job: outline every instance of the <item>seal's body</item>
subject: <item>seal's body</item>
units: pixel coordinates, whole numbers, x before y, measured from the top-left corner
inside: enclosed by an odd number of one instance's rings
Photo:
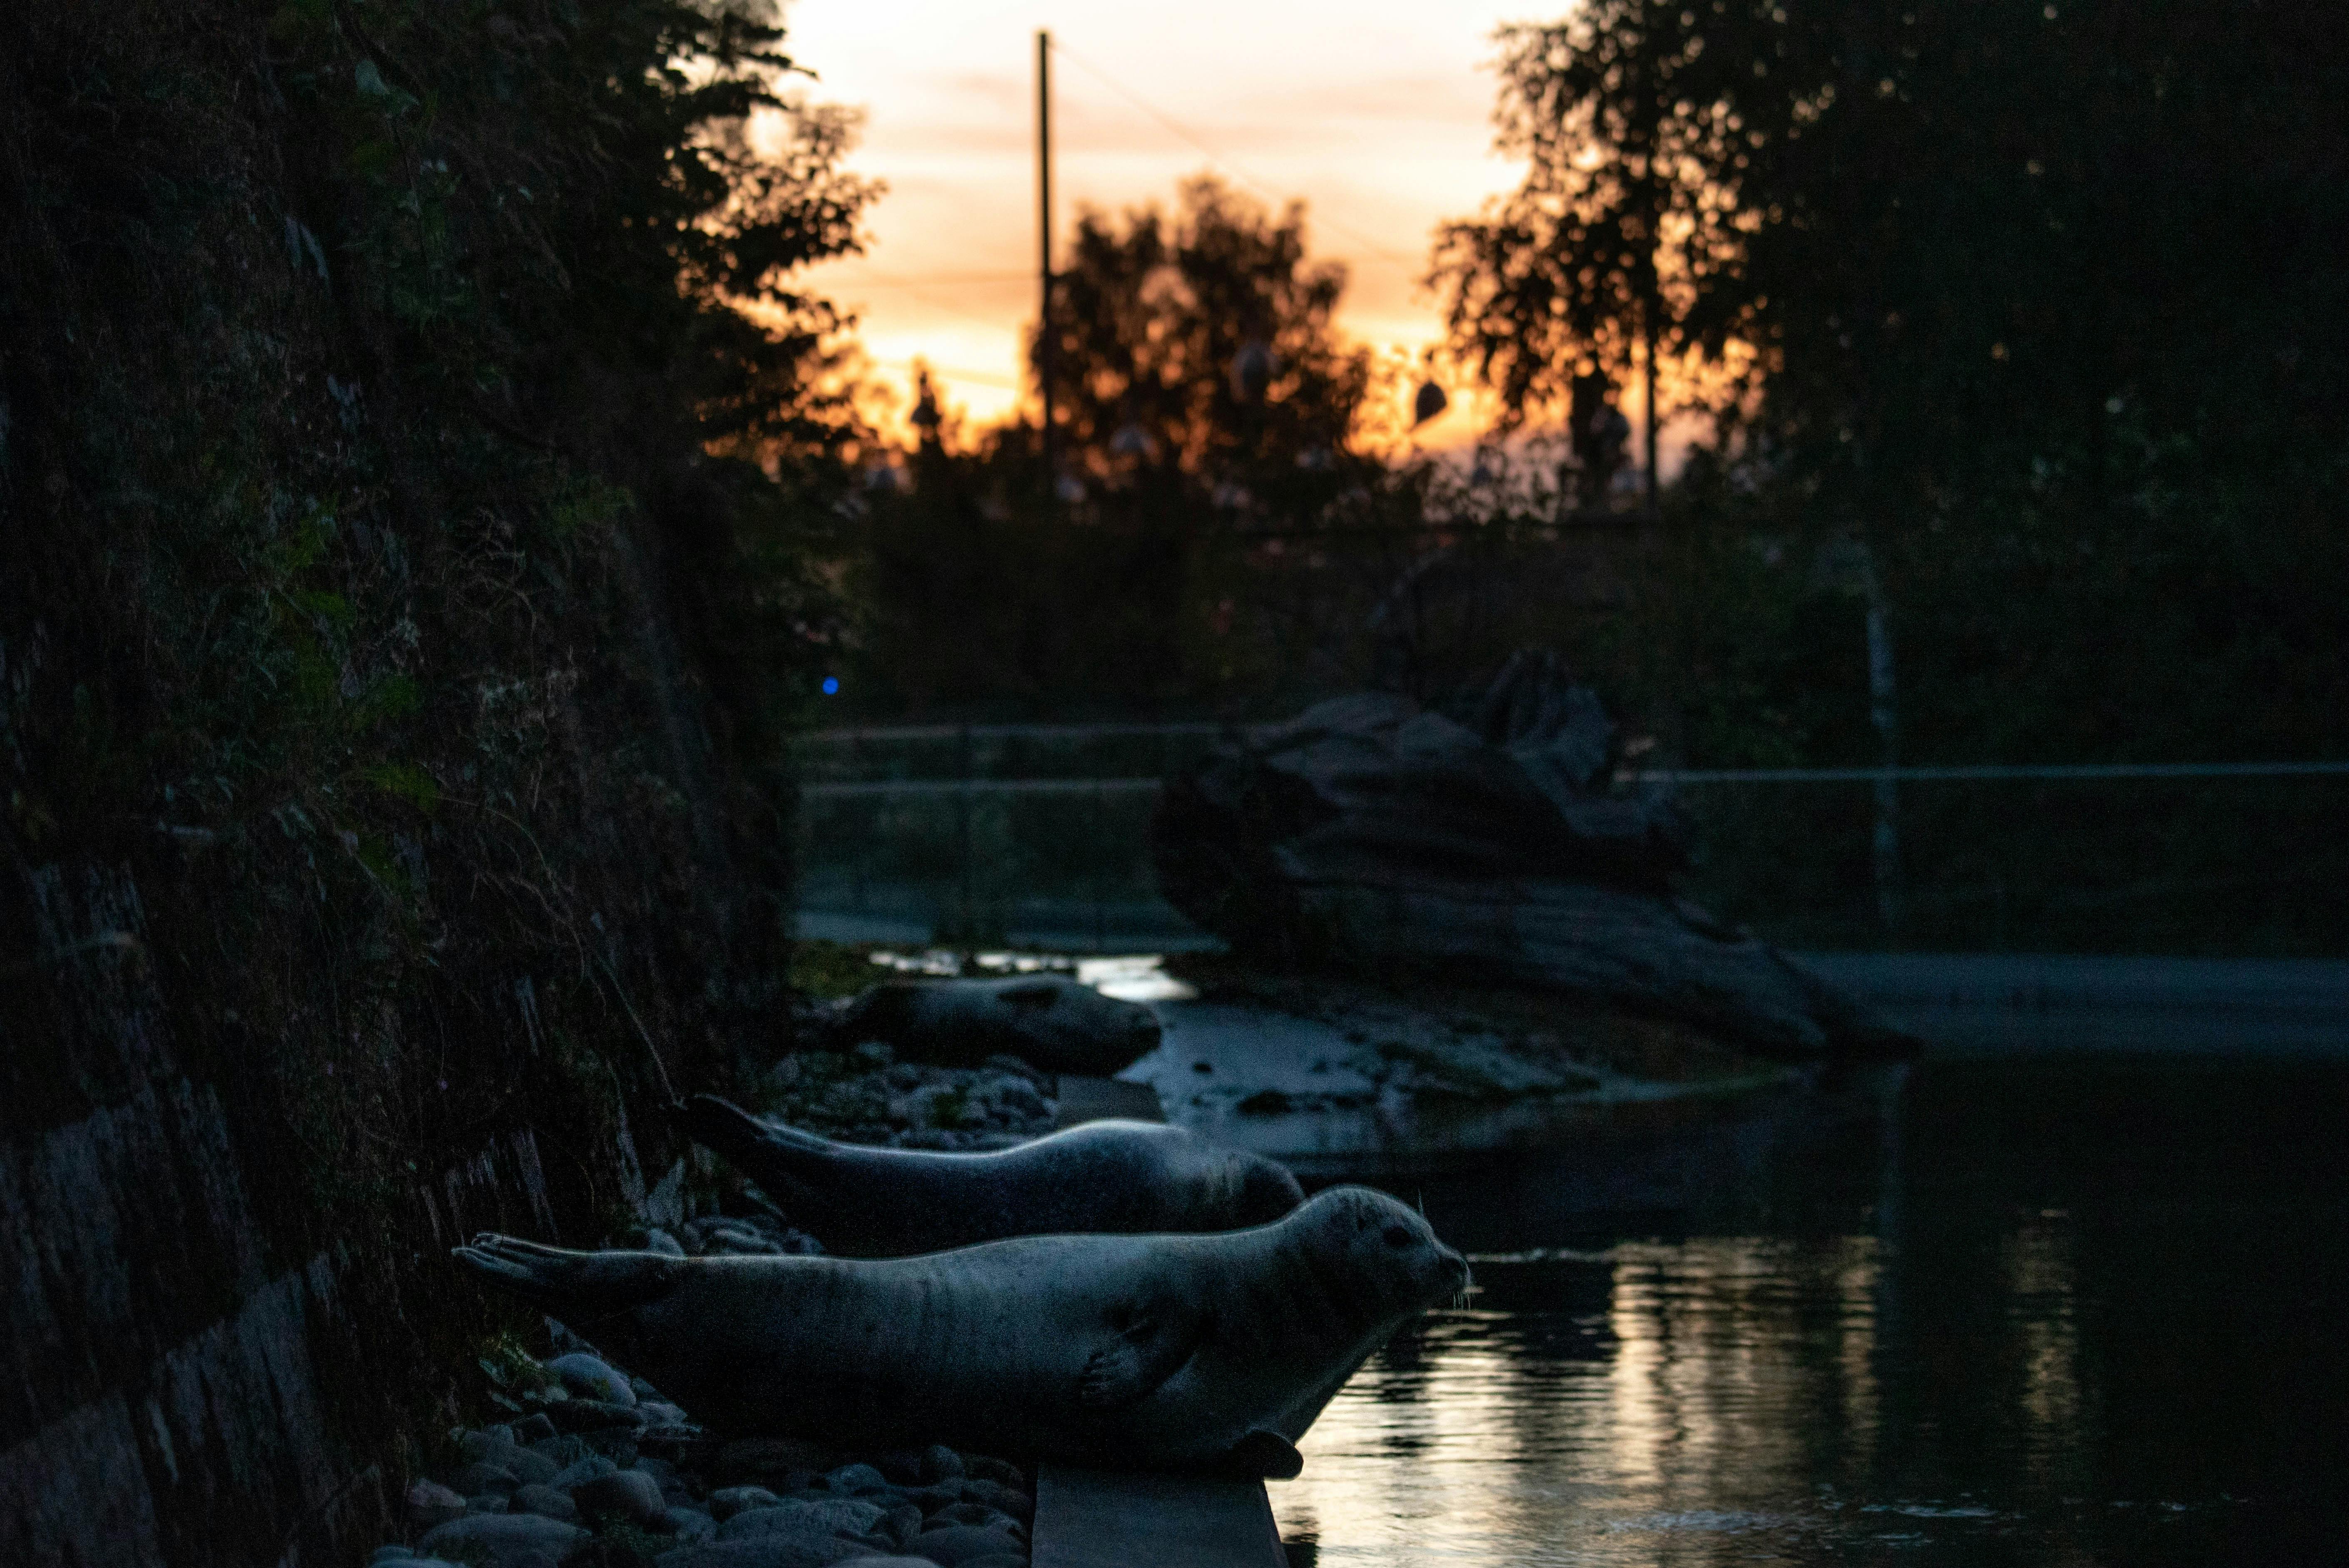
[[[1062,975],[1037,974],[993,979],[895,980],[874,985],[841,1007],[833,1029],[843,1045],[876,1039],[889,1044],[905,1059],[947,1066],[977,1067],[997,1053],[1017,1057],[1048,1072],[1112,1075],[1157,1046],[1162,1032],[1157,1016],[1148,1006],[1112,998]]]
[[[725,1157],[835,1254],[867,1257],[902,1256],[1022,1235],[1088,1233],[1135,1233],[1228,1231],[1278,1220],[1304,1201],[1297,1181],[1284,1167],[1259,1156],[1218,1147],[1181,1128],[1133,1121],[1093,1121],[997,1152],[964,1153],[873,1148],[842,1144],[754,1118],[722,1099],[697,1095],[686,1108],[689,1135]]]
[[[916,1258],[875,1261],[782,1256],[677,1257],[647,1253],[571,1253],[491,1235],[455,1253],[468,1266],[593,1336],[715,1430],[886,1449],[936,1442],[1096,1465],[1287,1476],[1301,1463],[1292,1446],[1352,1371],[1405,1322],[1463,1288],[1467,1268],[1407,1206],[1364,1188],[1332,1188],[1274,1224],[1215,1235],[1036,1235]]]

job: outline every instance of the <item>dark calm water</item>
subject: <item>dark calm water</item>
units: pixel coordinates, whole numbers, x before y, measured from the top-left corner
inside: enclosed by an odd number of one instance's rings
[[[1547,1224],[1537,1169],[1454,1180],[1423,1190],[1438,1232],[1483,1259],[1470,1308],[1436,1313],[1371,1361],[1305,1438],[1305,1476],[1270,1490],[1293,1563],[1340,1564],[1550,1564],[2280,1565],[2349,1563],[2349,1068],[2081,1064],[1920,1066],[1891,1097],[1880,1126],[1725,1180],[1696,1212],[1593,1216],[1563,1191]]]

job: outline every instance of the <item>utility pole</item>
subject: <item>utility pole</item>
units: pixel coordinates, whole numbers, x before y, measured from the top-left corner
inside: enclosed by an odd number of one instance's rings
[[[1658,309],[1652,263],[1649,266],[1649,295],[1641,304],[1640,319],[1643,345],[1645,454],[1646,458],[1646,506],[1651,514],[1660,511],[1655,316]]]
[[[1040,293],[1040,322],[1037,367],[1041,400],[1041,440],[1048,505],[1056,504],[1058,493],[1057,449],[1053,401],[1054,359],[1050,108],[1049,31],[1040,29],[1036,36],[1037,87]]]

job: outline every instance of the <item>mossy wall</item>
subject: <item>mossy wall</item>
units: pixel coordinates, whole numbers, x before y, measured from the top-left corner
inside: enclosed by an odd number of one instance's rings
[[[0,18],[0,1561],[77,1563],[360,1561],[429,1437],[455,1413],[470,1345],[507,1319],[446,1265],[448,1246],[479,1227],[593,1245],[678,1153],[658,1081],[712,1088],[785,1047],[786,788],[775,739],[794,699],[793,637],[818,614],[790,561],[815,481],[724,459],[707,409],[731,409],[734,432],[813,419],[790,325],[756,328],[678,281],[693,258],[678,233],[726,192],[694,189],[756,89],[706,99],[762,40],[753,5],[546,0],[425,5],[382,0],[42,2]],[[822,131],[735,230],[801,223],[799,244],[737,259],[758,275],[843,242],[858,195],[831,185]],[[691,82],[661,71],[697,52],[721,67]]]

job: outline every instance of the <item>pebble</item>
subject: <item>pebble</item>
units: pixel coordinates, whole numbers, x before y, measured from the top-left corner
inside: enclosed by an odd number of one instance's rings
[[[966,1476],[994,1481],[1008,1487],[1018,1488],[1023,1485],[1026,1478],[1019,1469],[1008,1461],[985,1455],[965,1453],[960,1456]]]
[[[440,1525],[426,1533],[419,1543],[420,1552],[476,1558],[486,1556],[497,1563],[519,1568],[519,1561],[526,1553],[541,1552],[559,1562],[591,1538],[588,1532],[574,1525],[533,1514],[504,1513],[467,1517]]]
[[[638,1523],[647,1523],[662,1516],[667,1506],[656,1478],[643,1470],[615,1470],[578,1485],[572,1492],[573,1501],[583,1512],[609,1514]]]
[[[469,1516],[505,1513],[512,1511],[508,1495],[502,1492],[485,1491],[467,1497],[467,1512]]]
[[[555,1439],[557,1432],[552,1421],[543,1411],[534,1413],[512,1425],[516,1444],[527,1447],[542,1441]]]
[[[812,1534],[865,1534],[885,1517],[885,1511],[877,1505],[853,1499],[839,1498],[788,1501],[737,1512],[719,1528],[719,1539],[730,1540],[771,1533]]]
[[[709,1513],[695,1509],[673,1505],[665,1511],[664,1522],[667,1533],[687,1544],[713,1539],[717,1532],[717,1522]]]
[[[430,1527],[460,1518],[466,1513],[465,1497],[450,1488],[427,1480],[419,1480],[407,1491],[406,1501],[409,1518],[419,1526]]]
[[[559,1472],[548,1484],[568,1491],[599,1477],[614,1473],[619,1467],[609,1460],[599,1455],[588,1454]]]
[[[688,1255],[679,1241],[665,1230],[656,1228],[648,1231],[643,1250],[669,1256],[681,1257]]]
[[[629,1379],[597,1357],[576,1352],[561,1356],[547,1363],[545,1368],[558,1377],[574,1398],[599,1402],[633,1408],[638,1399]]]
[[[386,1543],[377,1548],[370,1557],[370,1563],[376,1563],[402,1559],[411,1559],[416,1555],[412,1547],[399,1543]]]
[[[1027,1493],[998,1481],[984,1480],[973,1480],[963,1482],[960,1494],[963,1501],[979,1502],[1016,1520],[1024,1527],[1033,1523],[1033,1501]]]
[[[1025,1528],[1008,1515],[981,1503],[966,1501],[951,1505],[929,1515],[926,1528],[941,1528],[937,1522],[1001,1530],[1017,1537],[1024,1537]]]
[[[512,1494],[511,1505],[514,1510],[567,1522],[575,1521],[579,1510],[572,1497],[548,1484],[524,1484]]]
[[[646,1419],[632,1403],[625,1404],[580,1397],[550,1406],[546,1412],[554,1425],[561,1430],[582,1433],[620,1427],[637,1429],[647,1424]]]
[[[830,1537],[816,1542],[779,1535],[740,1540],[707,1542],[662,1553],[657,1568],[824,1568],[843,1559],[870,1554],[872,1549]],[[917,1560],[921,1568],[936,1568],[926,1560]]]
[[[510,1493],[522,1484],[522,1479],[510,1469],[477,1459],[464,1467],[450,1482],[456,1490],[469,1496],[488,1492]]]
[[[833,1470],[824,1478],[833,1491],[854,1496],[867,1492],[895,1491],[888,1480],[872,1465],[862,1463],[850,1463]]]
[[[946,1568],[949,1568],[983,1556],[1005,1554],[1019,1556],[1023,1554],[1020,1543],[998,1531],[959,1524],[926,1532],[908,1545],[911,1552]]]
[[[680,1408],[663,1401],[654,1400],[640,1402],[637,1408],[655,1428],[689,1425],[689,1418]]]
[[[713,1491],[709,1497],[709,1511],[720,1522],[747,1509],[776,1506],[783,1500],[767,1488],[756,1486],[735,1486]]]

